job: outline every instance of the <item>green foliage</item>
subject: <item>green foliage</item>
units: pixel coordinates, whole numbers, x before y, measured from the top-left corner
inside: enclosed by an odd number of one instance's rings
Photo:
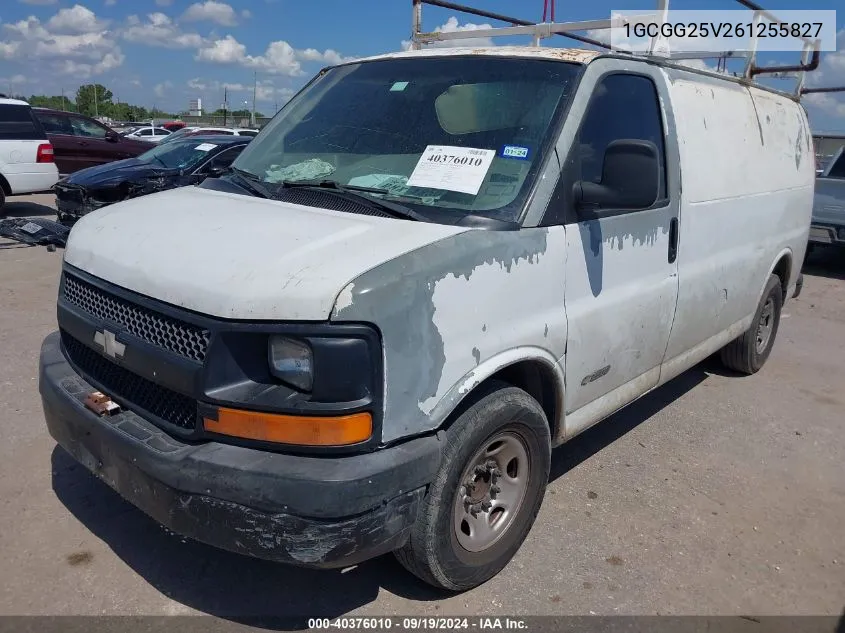
[[[112,103],[113,93],[103,85],[99,84],[87,84],[79,87],[76,94],[76,103],[80,113],[90,116],[109,116],[109,112],[112,108]]]
[[[76,93],[76,98],[57,96],[33,95],[26,99],[33,106],[77,112],[90,116],[108,117],[117,121],[128,121],[143,122],[152,119],[169,119],[174,118],[171,114],[156,108],[152,111],[142,106],[138,106],[121,101],[115,102],[113,92],[101,84],[87,84],[79,87]]]
[[[61,95],[55,96],[33,95],[26,100],[34,107],[44,107],[59,110],[77,112],[76,105],[72,99]]]

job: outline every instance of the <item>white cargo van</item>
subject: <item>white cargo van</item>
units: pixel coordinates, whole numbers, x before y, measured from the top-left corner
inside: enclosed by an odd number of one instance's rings
[[[813,196],[814,160],[808,121],[797,97],[659,59],[539,46],[413,50],[341,64],[318,74],[251,142],[228,175],[186,188],[119,203],[81,218],[69,237],[58,300],[58,332],[47,337],[41,353],[40,387],[49,432],[68,452],[135,505],[177,533],[242,554],[313,567],[343,567],[394,550],[405,567],[432,585],[461,590],[482,583],[503,569],[528,534],[545,493],[552,449],[721,349],[726,366],[748,375],[759,370],[772,352],[783,304],[795,294],[808,238]]]
[[[30,105],[26,102],[18,99],[0,98],[0,210],[4,205],[6,197],[10,196],[49,191],[58,180],[59,176],[54,160],[53,148],[41,125],[33,114]]]

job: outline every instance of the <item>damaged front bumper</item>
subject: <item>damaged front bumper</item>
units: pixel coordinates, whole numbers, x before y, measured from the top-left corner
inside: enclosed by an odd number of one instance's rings
[[[74,371],[63,356],[58,332],[45,338],[40,357],[39,384],[48,431],[68,453],[131,503],[173,532],[221,548],[249,556],[303,566],[328,568],[348,566],[391,551],[405,544],[428,485],[440,462],[440,441],[435,437],[419,438],[394,447],[365,454],[333,457],[294,456],[217,443],[185,444],[128,410],[109,417],[99,417],[83,405],[86,395],[96,390]]]

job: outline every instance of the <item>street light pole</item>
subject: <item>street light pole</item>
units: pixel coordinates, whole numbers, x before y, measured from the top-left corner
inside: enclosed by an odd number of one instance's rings
[[[95,114],[95,118],[99,117],[98,116],[98,99],[97,86],[96,82],[93,86],[94,90],[94,98]]]
[[[254,71],[253,100],[252,105],[251,126],[255,128],[255,124],[256,100],[257,78],[257,71]]]

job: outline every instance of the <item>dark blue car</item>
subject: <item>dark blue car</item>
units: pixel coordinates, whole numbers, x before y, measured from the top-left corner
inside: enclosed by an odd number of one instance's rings
[[[219,176],[226,172],[243,149],[253,139],[243,136],[208,135],[189,137],[154,147],[139,156],[77,171],[55,185],[58,221],[70,225],[85,214],[116,202],[164,190],[201,183],[205,178]]]

